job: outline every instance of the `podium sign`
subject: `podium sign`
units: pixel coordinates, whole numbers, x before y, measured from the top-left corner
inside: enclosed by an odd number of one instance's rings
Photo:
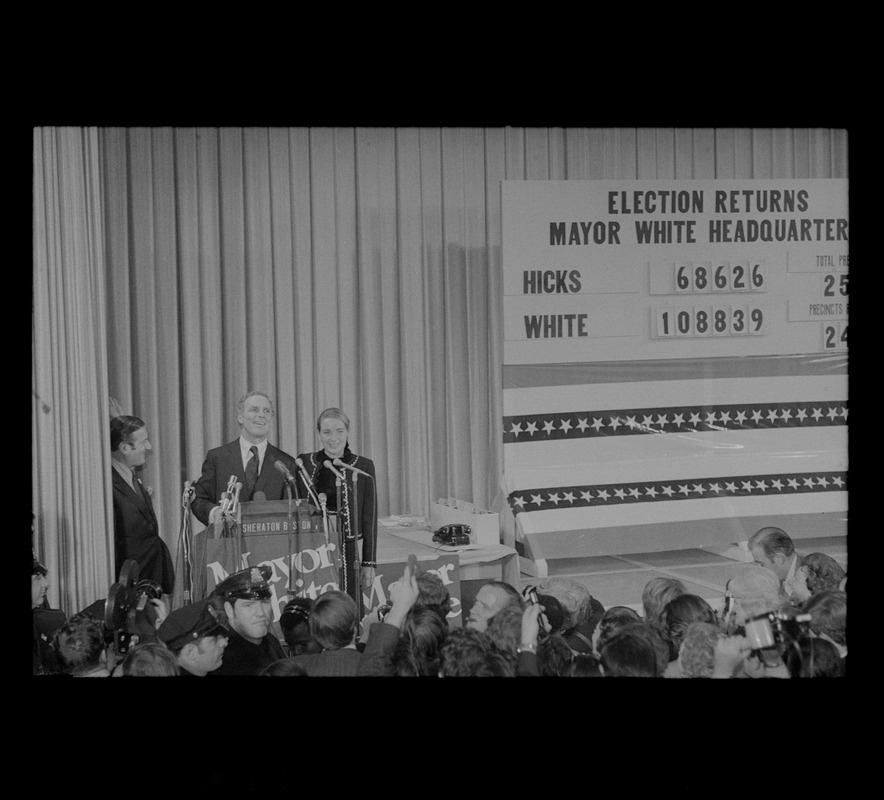
[[[299,504],[285,500],[259,501],[244,502],[240,504],[241,513],[240,529],[243,536],[261,535],[265,534],[322,532],[324,530],[322,513],[304,500]]]
[[[418,564],[418,573],[431,572],[440,578],[450,597],[450,610],[448,616],[448,622],[451,629],[463,627],[459,557],[457,553],[446,553],[430,559],[419,559]],[[367,614],[390,600],[390,590],[393,584],[401,580],[407,560],[379,564],[377,569],[370,597],[363,592],[364,607]]]
[[[197,597],[207,597],[217,585],[232,573],[253,566],[268,565],[273,572],[270,579],[273,620],[272,631],[282,640],[279,619],[288,600],[295,596],[308,597],[313,600],[327,591],[339,588],[340,550],[334,525],[326,534],[323,517],[319,511],[305,502],[298,506],[285,501],[254,501],[241,504],[239,534],[222,538],[203,536],[208,530],[197,536],[203,540],[195,550],[204,552],[203,565],[204,588]]]

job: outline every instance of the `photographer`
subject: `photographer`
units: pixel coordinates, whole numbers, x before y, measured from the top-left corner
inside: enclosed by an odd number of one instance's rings
[[[112,671],[115,664],[122,660],[130,649],[141,643],[157,642],[157,631],[169,613],[169,608],[159,584],[147,579],[136,582],[138,575],[138,563],[129,559],[121,568],[120,581],[111,586],[105,601],[98,601],[86,610],[94,615],[103,614],[106,632],[111,638],[112,647],[108,655],[109,665]]]

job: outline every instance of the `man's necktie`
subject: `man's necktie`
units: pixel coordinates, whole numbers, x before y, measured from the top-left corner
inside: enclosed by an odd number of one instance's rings
[[[247,463],[245,472],[246,482],[246,498],[251,501],[258,476],[258,451],[256,446],[251,446],[251,457]]]

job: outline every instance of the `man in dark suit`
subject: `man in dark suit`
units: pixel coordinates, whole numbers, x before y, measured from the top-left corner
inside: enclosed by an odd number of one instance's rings
[[[163,593],[172,594],[174,587],[174,565],[167,546],[160,537],[158,525],[149,493],[134,470],[144,465],[147,455],[152,450],[144,420],[124,414],[110,420],[115,550],[115,568],[117,577],[123,564],[127,559],[134,559],[139,565],[139,578],[154,581],[162,587]]]
[[[261,391],[250,391],[240,399],[237,405],[237,419],[242,432],[238,439],[209,451],[203,464],[201,477],[194,486],[194,497],[191,504],[192,513],[206,526],[214,524],[220,512],[220,498],[226,490],[231,475],[243,484],[239,497],[240,501],[252,501],[258,492],[267,500],[285,499],[286,477],[273,465],[280,460],[293,475],[297,470],[293,457],[267,442],[274,411],[270,398]]]

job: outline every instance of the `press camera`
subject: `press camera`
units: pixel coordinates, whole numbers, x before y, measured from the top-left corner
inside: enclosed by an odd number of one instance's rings
[[[800,614],[796,616],[789,616],[781,612],[766,612],[750,619],[745,622],[745,635],[754,650],[761,650],[775,647],[782,644],[787,644],[809,636],[810,632],[809,626],[811,618],[809,614]]]
[[[155,638],[156,630],[157,610],[150,601],[162,597],[162,589],[160,585],[148,579],[138,580],[139,566],[135,560],[126,560],[122,566],[118,582],[111,586],[105,602],[105,624],[107,631],[113,635],[117,652],[121,654],[126,652],[133,643]]]

